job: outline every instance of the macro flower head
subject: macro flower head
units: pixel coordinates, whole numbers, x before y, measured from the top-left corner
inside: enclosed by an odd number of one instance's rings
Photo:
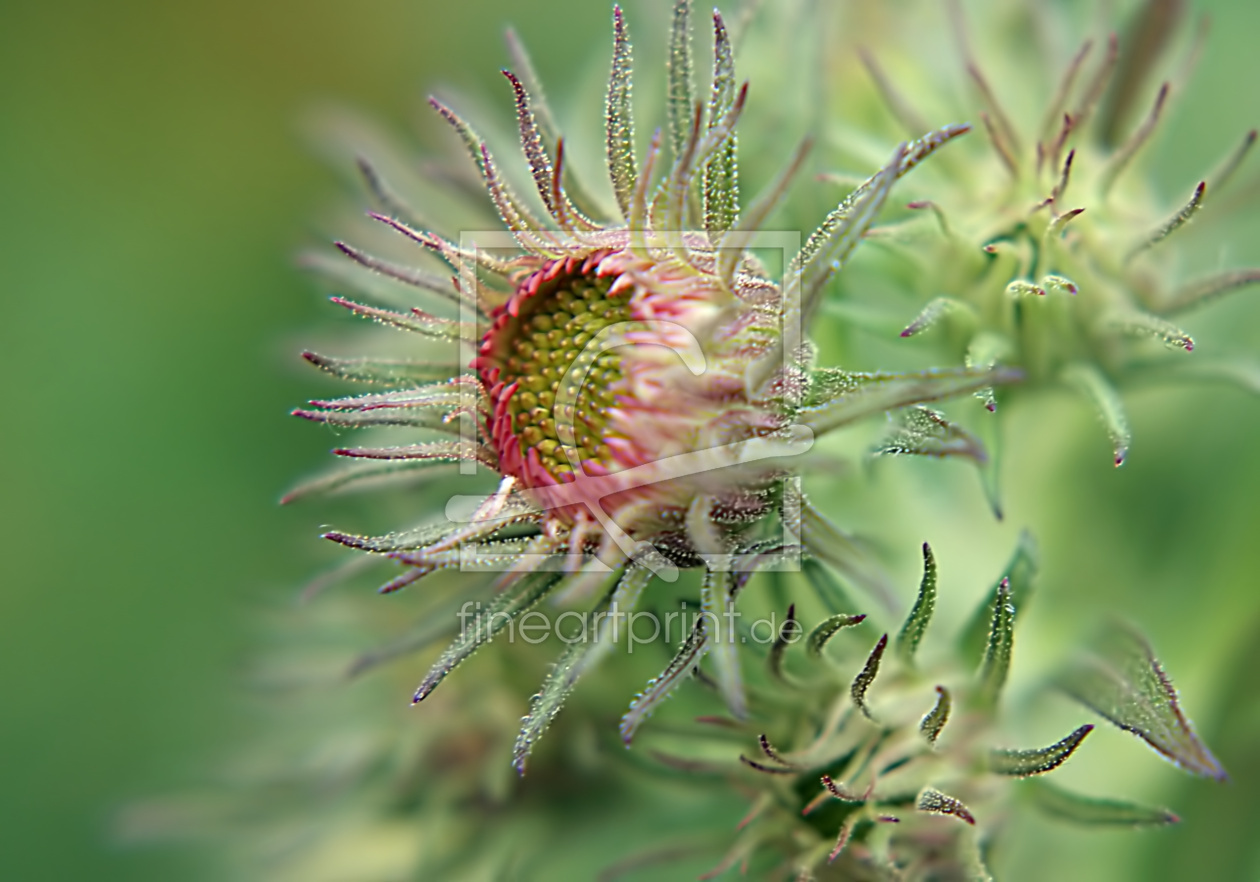
[[[395,337],[391,354],[303,354],[336,378],[373,385],[366,394],[312,401],[298,417],[376,436],[333,451],[350,465],[301,485],[287,497],[404,487],[407,527],[375,536],[335,530],[324,536],[391,571],[380,591],[457,589],[429,607],[417,637],[361,657],[354,672],[448,639],[412,695],[425,702],[456,668],[497,639],[502,676],[468,687],[512,709],[489,722],[470,705],[446,704],[422,737],[461,807],[513,785],[484,786],[483,764],[505,769],[508,750],[487,733],[529,704],[509,754],[527,789],[557,763],[533,752],[585,674],[635,636],[627,617],[673,589],[694,614],[680,634],[665,627],[663,671],[625,686],[619,726],[605,713],[596,722],[631,750],[616,753],[655,770],[707,775],[728,805],[735,794],[751,806],[713,875],[747,862],[801,878],[892,879],[987,878],[986,856],[1023,794],[1051,815],[1098,826],[1159,826],[1177,821],[1169,811],[1062,791],[1038,780],[1068,760],[1093,727],[1084,723],[1047,748],[1004,747],[1000,700],[1037,562],[1028,536],[957,641],[920,646],[936,607],[936,560],[925,542],[921,590],[907,613],[871,547],[828,518],[809,490],[840,468],[817,439],[887,414],[893,427],[874,452],[974,460],[999,514],[996,472],[1004,404],[1037,387],[1063,383],[1082,390],[1104,417],[1119,465],[1130,443],[1118,386],[1165,370],[1147,351],[1151,339],[1187,354],[1195,345],[1166,315],[1257,279],[1249,269],[1184,280],[1169,248],[1244,159],[1254,135],[1167,218],[1137,167],[1174,86],[1156,90],[1153,111],[1124,135],[1128,113],[1110,83],[1141,83],[1154,62],[1126,62],[1114,37],[1075,47],[1061,76],[1030,77],[1013,42],[978,38],[1011,23],[996,13],[971,32],[955,4],[938,23],[956,29],[964,91],[951,91],[937,52],[919,52],[907,84],[881,66],[885,47],[864,53],[861,84],[837,61],[838,106],[811,98],[811,112],[882,118],[880,135],[844,123],[827,146],[861,174],[827,173],[799,198],[814,140],[774,144],[777,173],[751,187],[739,150],[752,111],[783,96],[737,76],[734,28],[715,10],[711,28],[696,29],[690,0],[673,2],[661,126],[648,133],[636,119],[629,21],[614,7],[612,68],[602,108],[603,182],[583,179],[521,42],[509,35],[512,70],[504,71],[520,159],[505,160],[455,102],[429,101],[465,152],[461,171],[423,167],[450,216],[400,197],[371,158],[358,163],[373,202],[374,244],[337,242],[339,265],[321,255],[316,265],[367,296],[332,300]],[[1175,692],[1144,638],[1117,625],[1061,677],[1060,689],[1195,774],[1225,776],[1181,712]],[[541,647],[502,647],[543,603],[582,615],[531,699],[516,661]],[[708,689],[718,710],[657,736],[647,721],[684,682]],[[848,348],[845,366],[820,341],[834,321],[881,337],[883,349]],[[903,54],[941,29],[888,19],[899,9],[867,12]],[[773,226],[837,183],[838,204],[810,218],[808,236]],[[738,609],[770,615],[772,638],[761,645],[737,625]],[[784,21],[831,21],[815,4],[786,3]],[[404,762],[407,809],[424,804],[424,783]],[[1007,113],[1005,91],[1047,95]],[[757,56],[749,67],[774,83],[776,61]],[[403,243],[413,249],[413,262],[376,256]],[[1002,78],[986,72],[1001,47]],[[943,368],[889,371],[886,363]]]
[[[750,247],[810,147],[806,141],[756,201],[740,207],[736,128],[750,91],[736,82],[730,39],[720,12],[713,16],[713,75],[706,100],[694,97],[689,3],[676,5],[669,64],[668,141],[659,129],[639,163],[631,101],[631,43],[622,11],[614,9],[614,52],[606,108],[606,156],[615,209],[580,205],[565,183],[564,142],[539,123],[548,117],[526,77],[505,71],[513,93],[522,149],[543,213],[512,192],[487,144],[465,120],[436,99],[430,103],[459,135],[514,246],[506,256],[478,244],[476,233],[457,243],[384,212],[372,216],[447,262],[455,275],[449,285],[339,242],[349,259],[456,304],[462,318],[445,318],[418,306],[404,313],[334,297],[358,315],[416,334],[426,352],[445,343],[447,361],[385,363],[306,355],[316,365],[348,378],[388,383],[398,389],[315,403],[297,415],[339,426],[405,425],[452,437],[393,447],[342,447],[337,454],[374,463],[315,483],[316,490],[459,461],[497,471],[500,484],[454,523],[447,516],[408,532],[368,538],[335,531],[328,539],[395,560],[404,570],[382,590],[394,591],[432,572],[465,564],[505,568],[496,605],[454,644],[415,693],[419,702],[464,658],[519,613],[554,591],[579,599],[603,587],[614,610],[629,610],[652,574],[673,582],[680,569],[703,568],[703,606],[712,613],[731,607],[752,570],[803,550],[853,574],[871,569],[854,543],[815,509],[792,480],[815,437],[864,417],[1018,380],[1018,372],[991,365],[906,374],[853,372],[817,365],[806,333],[831,280],[875,223],[897,180],[969,128],[949,125],[897,146],[881,169],[854,190],[787,259],[780,278],[772,278]],[[687,642],[679,659],[636,700],[624,728],[631,730],[709,650],[714,648],[724,695],[736,717],[747,713],[732,634],[721,640],[711,624]],[[518,767],[586,661],[544,692],[522,733]],[[453,358],[463,342],[476,350],[465,367]]]

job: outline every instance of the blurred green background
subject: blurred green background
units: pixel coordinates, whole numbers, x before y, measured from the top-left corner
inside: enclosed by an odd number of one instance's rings
[[[309,571],[318,509],[280,510],[274,500],[291,479],[324,464],[329,437],[285,415],[314,385],[297,363],[304,333],[328,315],[312,287],[292,266],[295,250],[320,239],[312,226],[341,190],[300,133],[304,114],[326,101],[342,102],[404,133],[423,120],[421,143],[438,143],[420,98],[437,83],[501,96],[502,27],[515,22],[532,47],[541,73],[562,105],[569,58],[604,57],[609,4],[584,2],[362,2],[77,3],[5,3],[0,50],[0,351],[8,367],[6,418],[0,438],[0,697],[0,877],[17,880],[197,879],[206,875],[196,850],[123,848],[110,842],[111,816],[130,799],[195,783],[251,726],[239,694],[261,600],[285,595]],[[1043,542],[1047,565],[1030,652],[1059,653],[1084,618],[1124,608],[1150,631],[1204,735],[1234,777],[1228,786],[1186,780],[1115,732],[1106,736],[1139,755],[1124,770],[1143,777],[1142,795],[1172,805],[1187,821],[1175,830],[1137,835],[1053,831],[1029,845],[1029,862],[1072,858],[1135,879],[1260,879],[1260,810],[1260,605],[1254,550],[1260,529],[1260,403],[1238,390],[1195,390],[1130,396],[1137,441],[1130,463],[1115,473],[1083,410],[1054,406],[1030,424],[1069,440],[1050,457],[1012,459],[1032,500],[1020,508]],[[1159,148],[1159,178],[1175,193],[1260,120],[1254,70],[1260,6],[1249,0],[1197,2],[1215,20],[1208,51]],[[1190,324],[1202,350],[1260,351],[1255,290],[1195,314]],[[1234,266],[1260,263],[1260,225],[1253,209],[1227,258]],[[663,3],[651,3],[654,16],[636,25],[640,43],[654,45]],[[1257,181],[1255,157],[1241,179]]]

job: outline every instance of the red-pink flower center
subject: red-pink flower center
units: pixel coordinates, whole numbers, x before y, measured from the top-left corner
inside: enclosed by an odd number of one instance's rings
[[[602,329],[630,319],[629,291],[610,293],[615,276],[596,274],[602,253],[587,257],[553,261],[526,277],[509,300],[493,317],[492,328],[483,336],[475,366],[490,395],[492,409],[487,428],[500,457],[500,472],[521,478],[527,486],[540,486],[567,480],[574,463],[591,461],[608,464],[612,456],[606,443],[607,411],[614,403],[614,388],[622,378],[619,356],[613,351],[598,356],[584,377],[569,375],[572,364]],[[571,421],[573,446],[561,444],[567,435],[557,424],[557,397],[565,380],[581,383]]]

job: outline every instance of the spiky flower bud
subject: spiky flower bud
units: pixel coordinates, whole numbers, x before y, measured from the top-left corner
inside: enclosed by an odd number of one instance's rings
[[[285,838],[275,853],[296,855],[296,878],[498,878],[519,875],[546,794],[581,792],[580,814],[637,794],[617,768],[691,774],[687,797],[729,806],[734,794],[751,795],[751,808],[710,877],[738,864],[803,879],[987,878],[986,854],[1019,802],[1089,825],[1172,824],[1168,811],[1067,792],[1040,780],[1071,757],[1094,727],[1086,722],[1047,746],[1006,745],[999,734],[1003,696],[1037,562],[1028,538],[958,639],[942,645],[930,627],[937,604],[935,556],[925,543],[923,583],[908,615],[889,617],[895,591],[863,544],[831,522],[801,488],[827,462],[810,449],[818,436],[891,412],[897,424],[876,452],[967,457],[982,466],[996,508],[992,417],[968,400],[986,429],[972,433],[927,405],[973,394],[991,411],[1025,385],[1065,382],[1085,391],[1104,415],[1121,463],[1130,438],[1115,385],[1147,366],[1134,338],[1151,337],[1189,353],[1194,342],[1164,316],[1258,278],[1250,269],[1184,282],[1163,263],[1182,230],[1242,160],[1254,137],[1165,221],[1135,171],[1171,91],[1159,89],[1149,117],[1121,138],[1127,100],[1105,98],[1120,61],[1116,44],[1078,51],[1030,124],[999,100],[1005,85],[986,76],[989,54],[1009,44],[973,44],[952,6],[978,113],[953,116],[934,97],[944,74],[929,67],[905,96],[868,53],[873,91],[904,127],[808,237],[773,237],[770,225],[812,145],[776,149],[780,173],[744,200],[736,126],[761,95],[736,79],[732,33],[714,11],[711,78],[696,91],[690,0],[676,0],[668,46],[665,118],[649,142],[635,131],[629,25],[617,7],[603,130],[609,199],[579,182],[529,59],[514,36],[508,82],[524,162],[501,165],[474,126],[441,101],[430,102],[467,150],[466,173],[430,171],[428,184],[466,205],[470,169],[494,215],[471,232],[467,219],[422,223],[366,158],[360,162],[381,230],[416,245],[429,264],[408,266],[338,242],[353,271],[316,261],[368,297],[333,301],[406,337],[404,356],[304,354],[312,364],[340,378],[376,386],[365,395],[313,401],[296,415],[379,436],[334,452],[353,464],[303,485],[287,497],[404,486],[411,527],[383,535],[325,534],[391,570],[383,594],[416,585],[431,593],[416,633],[356,660],[352,674],[448,640],[411,696],[429,715],[402,725],[375,705],[313,726],[337,742],[322,776],[301,775],[297,809],[321,798],[331,818],[318,840]],[[1195,774],[1224,776],[1185,718],[1169,681],[1143,638],[1117,625],[1062,674],[1061,689]],[[857,371],[829,365],[810,338],[823,311],[852,319],[827,292],[881,294],[890,277],[919,300],[907,314],[888,312],[908,348],[938,343],[935,371]],[[619,657],[608,706],[559,716],[580,678],[614,650],[634,653],[639,642],[673,654],[654,677]],[[526,627],[545,600],[579,621],[546,675]],[[637,638],[631,614],[681,601],[683,626]],[[687,682],[709,706],[697,721],[670,719],[666,699]],[[481,648],[494,644],[459,690],[436,689]],[[534,750],[552,723],[571,725],[562,751]],[[866,239],[884,246],[897,263],[850,260]],[[453,471],[477,491],[456,499],[436,491]],[[465,810],[476,818],[477,836],[443,826]],[[668,847],[628,859],[627,867],[677,857]],[[1140,57],[1126,80],[1139,84],[1150,58]],[[768,615],[747,629],[739,618],[756,608]],[[518,196],[516,166],[537,196]],[[866,592],[856,604],[835,576]],[[920,164],[912,192],[895,189]],[[779,248],[781,271],[758,249]],[[600,751],[608,736],[632,750]],[[1026,76],[1023,53],[1005,62]],[[539,680],[519,728],[510,728]]]
[[[297,415],[342,426],[405,425],[421,430],[414,443],[393,447],[355,446],[336,453],[375,464],[315,482],[317,488],[377,478],[383,462],[414,471],[457,460],[498,472],[499,489],[477,502],[463,524],[440,518],[412,531],[373,537],[329,532],[330,540],[392,559],[404,569],[382,589],[388,592],[467,561],[501,567],[497,598],[459,636],[414,693],[418,703],[457,665],[548,595],[603,597],[598,606],[629,614],[651,575],[674,582],[681,567],[703,569],[702,605],[714,618],[690,635],[677,659],[635,701],[622,729],[628,734],[711,651],[728,708],[738,718],[747,714],[738,656],[729,634],[723,641],[715,617],[731,609],[753,570],[785,555],[812,554],[851,571],[864,566],[856,547],[802,496],[793,476],[814,438],[867,416],[1017,380],[1020,372],[994,365],[910,374],[862,374],[816,367],[806,331],[827,286],[874,224],[898,180],[968,128],[950,125],[898,146],[885,165],[841,202],[772,279],[749,247],[792,177],[805,148],[756,202],[738,212],[735,128],[747,101],[748,85],[736,89],[730,40],[720,13],[714,12],[713,76],[708,103],[693,97],[689,3],[675,10],[669,71],[669,163],[658,130],[639,168],[630,99],[630,41],[621,9],[614,9],[614,49],[606,119],[608,173],[617,204],[602,221],[576,204],[565,182],[563,140],[544,137],[537,95],[509,71],[523,153],[546,215],[541,219],[507,186],[486,143],[461,116],[434,99],[433,106],[460,136],[518,252],[503,256],[441,237],[382,213],[373,217],[445,260],[456,275],[446,291],[426,280],[414,286],[448,296],[472,321],[443,318],[417,306],[405,314],[334,297],[357,314],[417,335],[422,352],[445,345],[436,361],[378,366],[311,355],[307,359],[352,379],[377,379],[399,389],[315,403]],[[524,724],[515,762],[518,769],[589,661],[569,660],[545,686]],[[343,243],[342,252],[367,268],[409,282],[417,277]],[[460,341],[475,343],[476,355],[463,371],[456,359]],[[605,646],[606,624],[586,647]],[[418,374],[438,382],[408,382]]]
[[[1188,258],[1195,245],[1190,224],[1215,224],[1214,233],[1239,205],[1228,200],[1230,183],[1257,140],[1254,128],[1226,146],[1215,169],[1189,170],[1174,203],[1160,199],[1142,168],[1177,100],[1182,97],[1203,37],[1180,27],[1182,4],[1152,0],[1135,10],[1131,39],[1100,33],[1072,45],[1061,28],[1050,38],[1051,16],[1031,6],[967,15],[958,2],[923,10],[931,35],[897,23],[898,45],[864,53],[866,97],[902,130],[959,113],[959,96],[980,131],[921,175],[901,217],[879,230],[901,261],[900,276],[919,305],[901,301],[894,316],[886,299],[876,329],[883,335],[898,326],[907,346],[928,347],[935,359],[978,366],[1000,363],[1022,367],[1027,381],[1018,389],[984,391],[980,396],[990,410],[1027,388],[1058,384],[1082,395],[1104,424],[1117,467],[1127,458],[1133,437],[1120,391],[1133,383],[1209,377],[1248,382],[1248,363],[1200,351],[1180,323],[1188,312],[1219,296],[1260,281],[1260,270],[1246,266],[1207,271]],[[858,272],[847,283],[854,296],[888,287]],[[953,32],[955,52],[915,51],[926,39],[937,45],[943,32]],[[902,76],[889,73],[883,62],[913,53],[915,63]],[[1046,36],[1040,47],[1005,35],[1024,30]],[[1000,442],[999,433],[986,426],[981,433],[991,448]],[[995,476],[989,475],[990,492],[997,508]]]

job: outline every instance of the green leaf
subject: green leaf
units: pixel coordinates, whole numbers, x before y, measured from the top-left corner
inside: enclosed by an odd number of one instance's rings
[[[748,712],[739,663],[738,645],[734,622],[734,598],[731,593],[732,573],[725,569],[707,569],[701,591],[702,621],[706,630],[706,637],[717,678],[719,690],[731,714],[737,719],[746,719]]]
[[[866,619],[866,614],[853,615],[839,614],[826,619],[812,630],[807,639],[807,651],[814,656],[820,656],[828,641],[843,629],[857,625]]]
[[[717,154],[706,164],[704,182],[704,221],[712,243],[716,244],[735,223],[738,213],[738,185],[737,140],[733,132],[717,150]],[[735,99],[735,73],[732,47],[723,19],[715,9],[713,15],[715,33],[714,70],[709,113],[709,128],[712,129],[731,108]]]
[[[1190,353],[1194,348],[1194,340],[1188,333],[1167,321],[1151,314],[1135,310],[1127,310],[1105,315],[1098,323],[1103,327],[1132,336],[1161,340],[1169,349],[1180,349]]]
[[[963,301],[947,296],[939,296],[930,301],[920,312],[913,321],[901,331],[900,337],[907,338],[915,335],[932,327],[947,314],[961,313],[974,322],[976,318],[975,308]]]
[[[1132,440],[1132,436],[1123,404],[1118,391],[1109,379],[1097,368],[1091,364],[1076,363],[1065,368],[1062,374],[1063,380],[1086,396],[1094,406],[1105,427],[1112,444],[1114,463],[1118,467],[1124,463]]]
[[[450,410],[461,407],[468,398],[475,404],[479,391],[477,385],[462,378],[439,383],[384,392],[377,392],[335,399],[314,400],[310,402],[312,407],[330,411],[362,411],[401,410],[434,408]],[[305,411],[298,414],[311,418]]]
[[[987,463],[988,456],[979,439],[960,427],[946,420],[942,414],[922,405],[915,405],[899,413],[897,429],[876,444],[872,455],[903,455],[926,456],[939,458],[958,457],[972,460],[979,467]]]
[[[1003,571],[1002,575],[973,615],[968,624],[960,634],[959,643],[960,652],[967,657],[978,657],[985,647],[997,602],[998,593],[1003,582],[1009,585],[1010,597],[1018,609],[1025,609],[1031,597],[1039,564],[1039,558],[1035,538],[1025,529],[1020,534],[1015,551]]]
[[[978,674],[977,701],[983,706],[993,706],[999,698],[1008,674],[1013,647],[1013,639],[1016,608],[1011,599],[1011,592],[1008,580],[1004,579],[999,586],[984,657]]]
[[[475,328],[463,323],[433,316],[416,309],[409,313],[400,313],[359,303],[340,297],[331,297],[331,302],[346,308],[355,314],[397,328],[444,340],[473,339],[476,332]]]
[[[1188,772],[1220,780],[1228,778],[1224,769],[1198,737],[1181,709],[1176,691],[1145,638],[1132,627],[1114,622],[1106,626],[1096,642],[1057,680],[1061,689],[1120,728],[1138,735],[1160,753]]]
[[[1031,803],[1046,816],[1092,827],[1127,827],[1166,826],[1180,822],[1180,818],[1168,810],[1125,801],[1091,797],[1065,790],[1048,781],[1033,779],[1020,786],[1021,790],[1030,797]]]
[[[692,118],[695,101],[693,87],[690,26],[691,0],[676,0],[673,10],[673,19],[668,60],[668,101],[667,105],[670,142],[675,162],[682,156],[692,127]]]
[[[336,455],[352,458],[382,460],[435,460],[447,462],[458,461],[478,463],[489,468],[497,468],[497,462],[492,452],[483,445],[476,442],[437,441],[404,446],[381,448],[338,448],[333,451]]]
[[[877,218],[899,176],[899,170],[906,156],[907,146],[904,142],[894,152],[888,163],[874,176],[854,191],[825,219],[823,224],[812,234],[792,264],[791,275],[800,281],[800,318],[807,325],[817,307],[823,288],[833,275],[840,270]]]
[[[800,272],[804,294],[802,311],[805,318],[811,317],[819,291],[833,273],[840,268],[874,221],[887,198],[893,184],[941,146],[970,129],[968,125],[951,125],[929,133],[916,141],[898,147],[888,165],[850,193],[809,238],[792,265]]]
[[[415,692],[412,703],[418,703],[428,696],[452,670],[513,623],[518,616],[531,608],[553,591],[565,574],[559,571],[541,569],[529,573],[500,592],[488,606],[473,617],[459,636],[438,659]]]
[[[344,254],[362,267],[387,278],[397,281],[409,286],[441,295],[445,299],[458,303],[460,300],[454,289],[451,279],[413,268],[392,263],[373,256],[341,241],[337,241],[333,244]]]
[[[800,421],[818,435],[846,426],[864,418],[888,411],[978,391],[991,386],[1015,382],[1024,378],[1019,370],[1005,367],[987,368],[964,368],[934,369],[915,373],[861,373],[827,369],[813,372],[810,398],[811,405],[800,412]]]
[[[639,726],[672,692],[682,681],[693,672],[709,648],[705,632],[704,618],[700,617],[676,654],[662,673],[648,682],[644,690],[635,697],[626,713],[620,721],[619,730],[624,743],[629,746]]]
[[[767,662],[771,676],[781,682],[786,682],[786,677],[783,670],[783,658],[787,648],[801,632],[800,625],[795,616],[795,604],[791,604],[768,655]]]
[[[1093,730],[1094,726],[1087,724],[1080,727],[1061,740],[1045,748],[1017,750],[1003,749],[994,750],[990,752],[988,764],[989,770],[996,774],[1018,777],[1025,777],[1046,773],[1056,768],[1068,759],[1088,734]]]
[[[553,186],[554,170],[535,117],[532,99],[524,83],[512,73],[505,70],[504,74],[512,86],[516,107],[521,145],[538,193],[549,213],[558,220],[562,207],[557,205],[553,197],[555,188]]]
[[[610,177],[618,204],[625,219],[629,221],[636,182],[638,178],[634,149],[634,128],[632,104],[632,47],[628,30],[620,6],[614,6],[614,51],[607,100],[606,123],[606,152]]]
[[[527,759],[540,738],[560,711],[579,679],[611,645],[610,634],[614,635],[619,623],[618,618],[633,610],[644,587],[652,580],[652,571],[646,567],[630,566],[621,573],[620,577],[592,612],[594,617],[589,628],[584,624],[582,633],[566,639],[568,644],[536,695],[532,698],[529,714],[524,718],[514,749],[513,765],[520,774],[524,774]]]
[[[429,103],[458,134],[481,175],[487,191],[504,224],[514,233],[526,233],[543,229],[543,225],[518,199],[500,176],[493,158],[485,141],[472,127],[451,109],[435,98],[430,98]]]
[[[884,634],[875,645],[864,666],[851,685],[850,694],[855,704],[868,719],[874,719],[866,701],[866,693],[877,675],[882,657],[888,642],[888,635]]]
[[[1126,264],[1141,254],[1162,242],[1191,221],[1201,208],[1205,200],[1207,184],[1204,180],[1198,184],[1189,201],[1171,218],[1130,250],[1125,259]]]
[[[926,787],[919,794],[916,800],[916,807],[918,811],[928,813],[954,816],[971,825],[975,826],[975,819],[967,806],[957,799],[930,787]]]
[[[730,229],[723,237],[719,247],[718,274],[728,288],[732,287],[738,269],[753,238],[780,202],[812,146],[812,140],[807,138],[799,144],[790,161],[756,198],[740,218],[740,226]]]
[[[439,467],[451,465],[454,461],[448,460],[430,459],[426,460],[371,462],[329,472],[303,482],[284,495],[280,501],[282,505],[313,495],[330,495],[343,492],[352,492],[363,489],[378,489],[383,485],[389,487],[410,487],[414,482],[434,477],[445,471]]]
[[[898,655],[907,662],[911,662],[931,620],[936,602],[937,574],[937,565],[929,544],[925,541],[922,547],[924,562],[924,572],[917,599],[897,638],[895,647]]]
[[[326,356],[305,350],[301,356],[315,366],[332,375],[345,380],[390,386],[408,386],[420,383],[448,380],[459,375],[462,369],[455,363],[434,363],[367,358],[346,359]]]
[[[403,426],[426,429],[457,436],[463,433],[458,421],[447,421],[443,413],[432,410],[418,410],[411,408],[394,408],[392,409],[356,411],[352,410],[329,410],[325,411],[298,409],[292,411],[291,415],[315,422],[346,428],[369,428],[383,426]]]
[[[1254,284],[1260,283],[1260,269],[1248,269],[1222,273],[1199,280],[1186,285],[1171,295],[1160,311],[1168,314],[1191,308],[1212,300],[1238,288]]]
[[[452,531],[454,525],[445,522],[430,524],[411,529],[378,536],[362,536],[333,531],[323,534],[324,538],[355,549],[380,554],[388,554],[425,548],[441,540]]]
[[[936,685],[937,699],[935,706],[921,721],[919,729],[930,745],[934,746],[949,717],[952,706],[951,695],[944,686]]]

